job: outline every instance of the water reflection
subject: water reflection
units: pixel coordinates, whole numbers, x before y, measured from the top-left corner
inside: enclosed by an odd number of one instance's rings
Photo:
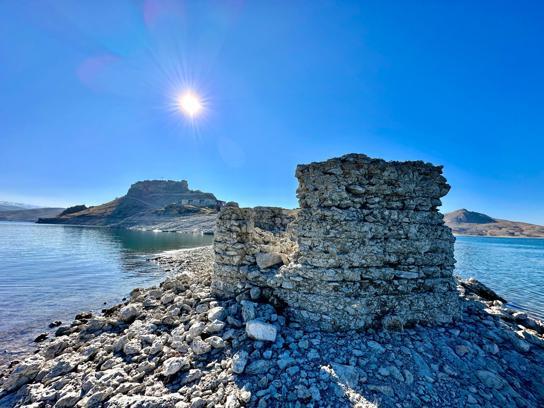
[[[146,261],[146,255],[160,251],[200,246],[210,244],[213,238],[209,236],[169,233],[160,233],[99,228],[0,222],[0,348],[12,350],[19,347],[27,347],[30,339],[45,328],[50,321],[58,319],[67,321],[73,318],[74,313],[84,310],[98,309],[118,302],[135,287],[152,285],[164,278],[164,272],[156,265]]]
[[[105,234],[110,234],[111,238],[122,245],[126,250],[142,252],[154,252],[177,249],[187,247],[201,246],[210,244],[213,238],[207,235],[199,235],[157,232],[116,229],[114,230],[102,230]]]

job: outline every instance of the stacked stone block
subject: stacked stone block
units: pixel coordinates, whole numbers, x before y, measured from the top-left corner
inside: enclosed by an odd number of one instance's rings
[[[252,287],[269,287],[274,285],[273,280],[279,267],[290,262],[290,257],[297,246],[286,226],[294,219],[294,211],[273,207],[240,208],[236,205],[231,204],[223,207],[218,216],[214,239],[214,278],[212,284],[215,291],[225,296],[234,296]]]
[[[441,198],[450,190],[440,167],[421,162],[390,162],[353,154],[323,162],[297,166],[296,175],[300,183],[297,192],[301,209],[292,227],[299,248],[292,263],[280,269],[281,285],[275,293],[287,303],[289,312],[296,319],[323,329],[358,329],[372,326],[401,327],[415,322],[446,323],[459,315],[458,296],[452,274],[454,266],[453,246],[454,238],[437,210]]]
[[[418,322],[432,324],[449,322],[459,316],[458,294],[452,274],[454,267],[453,246],[454,238],[437,209],[450,187],[443,176],[441,167],[419,161],[407,162],[388,162],[363,155],[352,154],[326,161],[297,166],[299,209],[296,213],[276,208],[258,207],[254,209],[224,208],[220,213],[216,228],[215,249],[216,257],[214,287],[222,295],[238,295],[253,286],[264,288],[285,303],[288,315],[308,327],[330,330],[362,329],[369,327],[402,327]],[[265,258],[270,262],[258,262]]]

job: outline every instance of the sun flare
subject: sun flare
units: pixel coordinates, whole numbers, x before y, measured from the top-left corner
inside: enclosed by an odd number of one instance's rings
[[[182,113],[192,118],[196,116],[202,111],[203,107],[200,97],[192,91],[186,91],[179,97],[178,102],[178,107]]]

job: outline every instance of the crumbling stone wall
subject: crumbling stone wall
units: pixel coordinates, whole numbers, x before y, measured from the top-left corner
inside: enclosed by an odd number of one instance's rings
[[[228,203],[220,212],[217,219],[214,240],[214,250],[215,258],[213,288],[218,292],[224,295],[232,296],[254,287],[271,287],[278,268],[289,263],[296,248],[296,243],[287,227],[294,219],[295,211],[274,207],[239,208],[236,204]]]
[[[296,245],[289,247],[287,258],[263,272],[255,260],[256,247],[261,255],[273,247],[271,241],[262,245],[253,233],[249,239],[243,235],[244,226],[250,224],[254,227],[259,215],[252,209],[227,210],[220,214],[216,234],[216,282],[223,282],[223,294],[236,294],[253,285],[268,288],[287,304],[287,314],[306,325],[328,330],[360,329],[372,326],[399,327],[416,322],[447,323],[459,315],[458,296],[452,274],[454,266],[453,247],[454,238],[437,209],[449,189],[440,167],[421,162],[388,162],[363,155],[352,154],[323,162],[297,166],[296,175],[300,183],[297,194],[301,208],[289,225],[282,226],[281,239],[296,240]],[[224,263],[224,255],[230,251],[242,263],[230,264]],[[273,248],[281,254],[282,249]],[[225,265],[235,266],[227,269]]]

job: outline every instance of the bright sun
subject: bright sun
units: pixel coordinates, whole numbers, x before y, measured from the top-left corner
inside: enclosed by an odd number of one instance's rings
[[[198,95],[191,91],[186,91],[179,97],[178,102],[178,106],[182,113],[192,118],[196,116],[201,112],[203,107],[200,99]]]

